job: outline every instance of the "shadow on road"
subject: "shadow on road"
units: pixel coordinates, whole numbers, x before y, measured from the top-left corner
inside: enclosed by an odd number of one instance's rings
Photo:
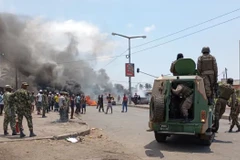
[[[158,143],[157,141],[153,141],[145,146],[143,147],[146,149],[145,154],[150,157],[157,157],[164,158],[164,156],[162,152],[161,151],[175,152],[179,152],[198,153],[213,153],[210,148],[211,147],[200,145],[199,140],[199,139],[194,136],[170,136],[165,143]],[[218,140],[214,140],[218,143],[232,143],[230,142],[222,142]]]

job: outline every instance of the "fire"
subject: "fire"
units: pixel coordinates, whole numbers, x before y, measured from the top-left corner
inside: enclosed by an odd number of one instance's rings
[[[97,102],[93,100],[91,100],[90,96],[86,96],[86,101],[87,105],[92,106],[97,106]]]

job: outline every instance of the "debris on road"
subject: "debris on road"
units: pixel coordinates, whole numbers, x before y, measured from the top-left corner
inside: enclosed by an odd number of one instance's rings
[[[67,138],[66,140],[72,143],[77,143],[79,140],[76,138]]]

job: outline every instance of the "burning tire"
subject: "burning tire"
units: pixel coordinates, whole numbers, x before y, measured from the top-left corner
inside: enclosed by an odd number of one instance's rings
[[[154,122],[163,122],[165,118],[165,112],[164,97],[163,95],[155,95],[157,96],[152,96],[150,103],[150,111],[149,109],[150,115],[150,120]]]

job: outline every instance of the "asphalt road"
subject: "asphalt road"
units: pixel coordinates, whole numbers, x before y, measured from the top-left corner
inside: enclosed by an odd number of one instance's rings
[[[222,160],[239,160],[240,154],[240,133],[228,133],[229,126],[229,122],[226,120],[221,120],[220,128],[219,133],[217,133],[214,141],[210,147],[202,146],[198,144],[198,140],[196,137],[186,136],[173,136],[168,139],[166,143],[160,144],[156,142],[154,137],[153,132],[145,132],[148,128],[148,110],[136,108],[128,108],[128,113],[121,113],[121,106],[114,106],[113,110],[113,114],[109,114],[99,113],[96,107],[92,107],[88,106],[87,109],[87,114],[82,116],[85,121],[92,127],[101,128],[110,136],[112,140],[119,142],[133,152],[140,159],[155,159],[178,160],[184,160],[188,159],[195,160],[211,159]]]

